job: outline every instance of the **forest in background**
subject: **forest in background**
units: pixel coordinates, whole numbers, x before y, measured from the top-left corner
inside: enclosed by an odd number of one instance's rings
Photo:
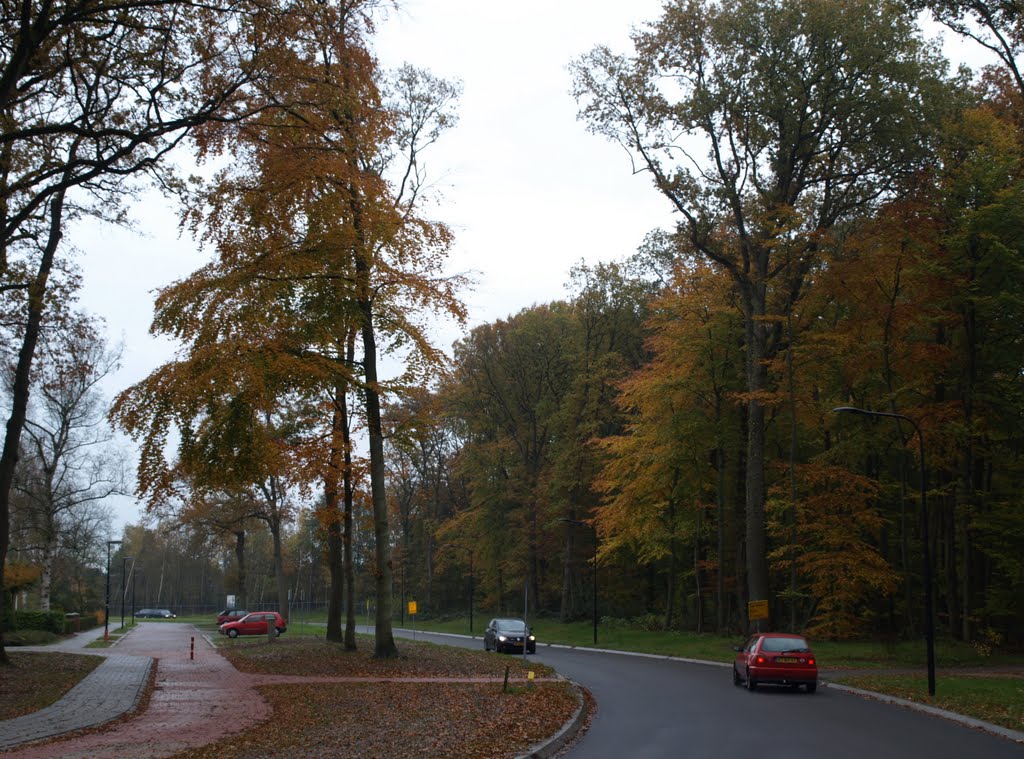
[[[202,154],[235,158],[185,209],[186,224],[218,252],[209,266],[159,293],[154,329],[180,342],[179,357],[118,397],[111,419],[142,446],[139,495],[148,499],[148,522],[127,528],[113,565],[133,556],[146,605],[213,608],[233,594],[239,603],[321,603],[329,608],[328,637],[354,646],[353,616],[374,607],[379,655],[394,653],[389,626],[414,599],[423,615],[488,614],[589,618],[596,572],[598,614],[650,628],[729,633],[747,630],[747,601],[769,600],[772,624],[831,639],[916,637],[924,627],[923,556],[929,557],[938,630],[950,638],[1016,646],[1024,642],[1024,477],[1022,466],[1024,265],[1024,85],[1018,65],[1024,32],[1017,3],[670,2],[626,56],[599,47],[572,63],[581,120],[590,130],[622,145],[653,181],[652,200],[677,210],[676,229],[652,231],[639,251],[616,262],[588,264],[583,250],[563,300],[535,305],[472,330],[446,354],[431,343],[426,325],[437,313],[464,320],[460,280],[441,275],[452,232],[434,218],[420,154],[454,124],[458,86],[412,68],[379,72],[371,51],[373,3],[293,4],[286,24],[260,26],[262,74],[231,91],[231,119],[197,120],[193,137]],[[5,591],[78,610],[96,602],[107,538],[91,505],[124,488],[123,475],[101,460],[77,458],[63,484],[54,480],[60,429],[88,436],[95,423],[59,411],[96,406],[74,399],[31,408],[4,528]],[[34,370],[35,388],[60,388],[105,373],[116,358],[96,347],[95,328],[54,306],[51,325],[77,324],[78,348],[50,351]],[[988,47],[997,62],[982,72],[954,72],[921,34],[914,14],[924,9],[967,43]],[[392,380],[377,377],[377,350],[400,357],[407,371]],[[33,304],[12,286],[10,314]],[[16,398],[20,373],[10,361],[9,393]],[[837,408],[863,409],[889,416],[837,413]]]

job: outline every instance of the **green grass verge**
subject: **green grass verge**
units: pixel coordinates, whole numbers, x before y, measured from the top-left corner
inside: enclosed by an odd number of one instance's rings
[[[598,626],[597,647],[638,652],[724,662],[732,661],[735,655],[733,647],[743,643],[743,637],[672,631],[642,631],[619,625],[602,624]],[[810,639],[821,667],[860,669],[925,668],[925,646],[923,640],[891,642],[869,641],[829,641]],[[959,667],[1024,666],[1024,654],[994,653],[985,657],[969,644],[941,640],[936,642],[936,661],[942,668]],[[541,619],[530,621],[539,642],[585,647],[594,647],[592,623],[580,622],[564,624],[552,620]],[[447,620],[416,620],[416,629],[424,631],[469,634],[468,618]],[[474,617],[473,633],[479,637],[482,633],[490,617]],[[412,628],[412,620],[406,617],[405,628]]]
[[[726,636],[675,631],[647,631],[634,629],[624,625],[600,622],[596,647],[722,662],[732,661],[735,655],[733,647],[744,643],[743,635]],[[833,641],[810,639],[821,667],[847,669],[925,669],[925,647],[923,639],[889,642],[868,640]],[[984,655],[969,644],[939,639],[936,643],[936,661],[939,668],[1024,666],[1024,654],[1000,652]],[[530,621],[539,642],[584,647],[595,647],[592,622],[561,623],[548,619]],[[425,619],[406,616],[404,620],[396,619],[394,625],[421,631],[470,635],[469,617],[446,619]],[[324,613],[292,615],[287,635],[324,637],[326,618]],[[190,622],[209,632],[217,632],[213,616],[205,615],[168,621]],[[472,634],[480,638],[491,616],[474,615]],[[357,624],[367,624],[365,616],[358,616]]]
[[[936,696],[930,697],[927,692],[927,679],[922,676],[896,676],[873,675],[838,678],[837,682],[853,687],[894,696],[958,713],[1015,730],[1024,731],[1024,679],[1009,677],[956,676],[940,675],[936,682]]]

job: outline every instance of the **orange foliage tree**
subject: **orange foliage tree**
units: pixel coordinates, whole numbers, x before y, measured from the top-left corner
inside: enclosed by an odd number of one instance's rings
[[[253,96],[275,106],[242,125],[211,125],[199,135],[202,156],[228,152],[233,159],[188,218],[217,249],[218,259],[160,295],[155,328],[190,344],[185,360],[167,366],[122,396],[117,413],[130,429],[144,437],[142,482],[156,483],[168,469],[161,447],[171,423],[183,428],[183,453],[199,439],[191,435],[193,419],[205,423],[224,472],[262,468],[274,460],[279,441],[256,434],[259,417],[290,399],[291,428],[296,434],[283,462],[301,482],[324,482],[326,527],[335,529],[339,496],[352,497],[347,393],[356,388],[361,395],[369,448],[369,483],[374,516],[377,611],[375,654],[384,657],[397,655],[391,627],[391,564],[380,402],[383,394],[423,380],[443,358],[425,335],[425,313],[440,311],[461,318],[464,312],[456,294],[462,280],[442,276],[451,234],[445,225],[425,218],[420,151],[453,122],[452,107],[458,88],[408,66],[385,78],[368,48],[374,2],[298,2],[276,22],[274,44],[264,53],[276,59],[276,76]],[[380,342],[402,349],[406,370],[396,381],[381,381],[377,368]],[[354,645],[354,613],[351,603],[346,640]],[[360,361],[353,354],[356,339],[363,350]],[[207,424],[218,415],[223,423]]]
[[[795,307],[812,269],[836,240],[833,233],[869,216],[879,199],[895,192],[902,178],[926,162],[928,142],[924,137],[950,93],[941,78],[944,67],[901,8],[875,0],[860,0],[839,5],[826,0],[706,2],[668,4],[661,19],[634,36],[635,55],[626,58],[599,47],[575,64],[576,94],[590,129],[624,145],[679,215],[678,234],[689,250],[722,268],[733,280],[745,327],[747,446],[745,470],[747,581],[750,598],[770,600],[765,519],[768,396],[774,391],[767,367],[786,339],[782,326]]]
[[[630,420],[621,434],[601,440],[605,463],[596,484],[605,499],[596,516],[604,555],[626,549],[642,563],[663,567],[666,579],[665,627],[673,626],[680,568],[687,564],[685,553],[689,547],[698,627],[702,626],[705,603],[702,598],[705,568],[715,576],[719,630],[724,626],[727,518],[726,457],[737,460],[738,427],[735,406],[740,384],[742,358],[737,349],[741,332],[740,315],[733,302],[732,285],[727,276],[703,262],[679,262],[669,285],[652,305],[647,346],[653,357],[644,367],[622,382],[618,403]],[[717,536],[712,546],[705,535],[709,526]]]

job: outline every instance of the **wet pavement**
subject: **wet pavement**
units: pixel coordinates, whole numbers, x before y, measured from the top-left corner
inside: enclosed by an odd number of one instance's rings
[[[16,718],[0,722],[0,752],[25,743],[103,725],[135,709],[143,694],[153,661],[149,657],[110,655],[88,676],[81,681],[56,703],[39,711]]]
[[[190,624],[142,623],[108,649],[83,649],[86,644],[100,635],[81,634],[56,646],[23,650],[74,651],[105,656],[105,661],[53,706],[31,715],[0,722],[0,749],[5,757],[21,759],[123,757],[146,759],[168,756],[185,749],[206,745],[223,737],[249,729],[269,716],[270,708],[256,689],[260,679],[240,673]],[[155,686],[144,712],[120,721],[102,732],[80,733],[43,744],[27,745],[23,744],[108,722],[135,708],[144,689],[151,665],[156,667]]]

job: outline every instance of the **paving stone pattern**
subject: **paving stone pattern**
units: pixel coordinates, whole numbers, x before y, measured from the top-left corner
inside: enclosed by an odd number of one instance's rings
[[[153,759],[203,745],[247,729],[270,716],[269,707],[255,688],[256,682],[236,670],[191,624],[141,623],[109,650],[108,660],[72,690],[81,690],[81,704],[94,705],[99,701],[135,698],[145,686],[149,666],[156,662],[155,688],[145,710],[102,731],[80,734],[42,744],[25,745],[3,753],[4,759],[97,759],[105,757],[120,759]],[[35,724],[20,721],[31,715],[0,723],[0,743],[9,746],[39,739]],[[50,708],[57,713],[68,711],[70,693]],[[119,672],[120,680],[107,677]]]
[[[56,703],[39,711],[6,721],[0,721],[0,752],[20,744],[98,726],[113,720],[134,709],[142,696],[153,660],[148,657],[120,655],[111,655]]]

